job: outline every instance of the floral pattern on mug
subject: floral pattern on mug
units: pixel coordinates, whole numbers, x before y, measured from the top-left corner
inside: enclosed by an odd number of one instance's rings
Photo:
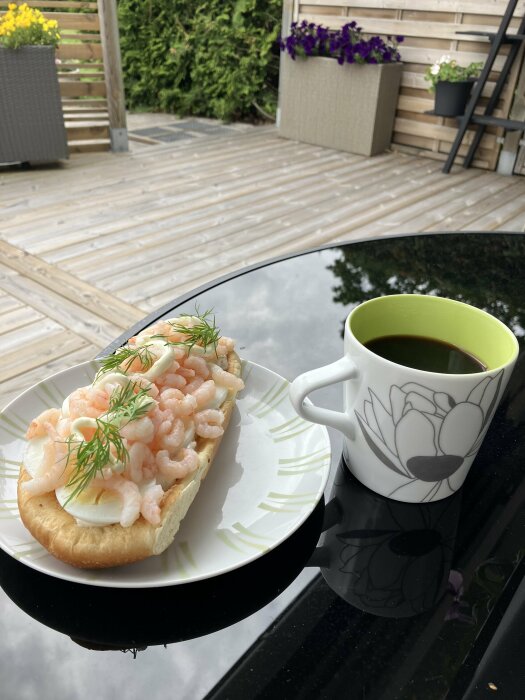
[[[502,369],[497,375],[484,377],[471,391],[465,400],[460,400],[447,393],[436,391],[418,383],[410,382],[402,386],[392,385],[389,391],[389,406],[385,406],[369,386],[370,399],[363,402],[362,414],[355,410],[357,420],[366,442],[378,459],[387,467],[407,479],[407,483],[394,490],[398,491],[416,480],[433,484],[423,500],[431,500],[436,496],[442,485],[447,485],[451,493],[459,488],[451,481],[451,477],[460,469],[466,458],[474,456],[481,445],[485,430],[495,409],[504,373]]]

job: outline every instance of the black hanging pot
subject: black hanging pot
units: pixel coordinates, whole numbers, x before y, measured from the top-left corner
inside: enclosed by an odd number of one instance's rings
[[[448,117],[453,117],[463,115],[467,104],[469,100],[474,80],[468,80],[464,81],[453,82],[445,81],[439,81],[435,87],[435,104],[434,113],[439,116]]]

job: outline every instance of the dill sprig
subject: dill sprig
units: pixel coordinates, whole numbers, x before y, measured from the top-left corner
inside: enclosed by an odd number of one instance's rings
[[[129,370],[135,359],[139,359],[143,368],[146,372],[154,363],[157,357],[151,352],[149,344],[134,347],[130,346],[124,346],[120,348],[113,354],[101,359],[101,366],[95,378],[95,381],[102,375],[115,370],[125,373]]]
[[[66,439],[68,450],[66,465],[74,458],[75,462],[73,474],[65,486],[73,489],[66,500],[65,505],[78,496],[104,468],[113,459],[126,465],[129,455],[120,432],[121,427],[146,415],[151,407],[151,400],[145,389],[141,389],[135,394],[136,383],[131,382],[115,390],[111,396],[108,410],[104,418],[100,417],[95,419],[96,423],[95,432],[92,438],[88,440],[80,440],[72,434]]]
[[[73,489],[65,502],[64,506],[79,495],[103,469],[108,463],[112,454],[112,447],[117,460],[126,463],[129,456],[119,432],[119,428],[108,421],[97,418],[95,434],[90,440],[78,440],[73,436],[67,437],[68,449],[67,459],[69,464],[70,456],[75,456],[74,472],[65,486]]]
[[[186,336],[186,339],[181,341],[168,341],[166,335],[156,335],[152,338],[162,338],[166,340],[166,344],[171,345],[183,346],[187,348],[189,353],[196,344],[203,347],[213,346],[216,351],[218,341],[220,337],[220,330],[216,325],[213,309],[208,309],[201,314],[197,306],[194,314],[180,314],[181,317],[198,318],[197,322],[190,326],[186,326],[177,321],[168,321],[174,332],[179,333]]]

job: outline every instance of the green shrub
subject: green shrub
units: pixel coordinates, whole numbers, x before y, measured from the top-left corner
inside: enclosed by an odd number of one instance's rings
[[[128,108],[154,110],[211,117],[227,121],[260,119],[262,114],[275,115],[277,96],[279,50],[276,42],[280,26],[282,0],[119,0],[119,22],[124,79]]]

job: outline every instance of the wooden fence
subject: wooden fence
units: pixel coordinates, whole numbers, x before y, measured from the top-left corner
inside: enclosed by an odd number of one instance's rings
[[[57,50],[58,72],[65,121],[70,152],[127,150],[127,136],[116,10],[116,0],[25,0],[28,6],[40,9],[44,15],[57,21],[62,40]],[[4,13],[9,2],[0,0],[0,12]]]
[[[489,47],[488,40],[476,36],[458,35],[459,31],[496,31],[507,6],[506,0],[384,0],[375,2],[371,0],[285,0],[283,16],[283,34],[287,33],[290,20],[306,20],[335,28],[355,19],[367,34],[404,35],[405,41],[400,45],[404,69],[394,128],[393,143],[400,150],[420,153],[443,160],[448,153],[457,129],[456,121],[426,114],[433,109],[433,96],[429,94],[424,76],[425,69],[444,54],[452,56],[462,65],[485,60]],[[477,151],[474,166],[494,170],[497,166],[501,148],[518,153],[514,172],[525,173],[525,149],[519,145],[519,136],[505,135],[502,129],[488,128]],[[525,119],[525,75],[522,51],[514,64],[494,116],[508,117],[512,110],[513,119]],[[490,94],[508,48],[504,46],[482,95],[485,102]],[[525,12],[525,1],[518,3],[511,26],[513,32]],[[468,132],[458,155],[466,153],[472,135]]]

